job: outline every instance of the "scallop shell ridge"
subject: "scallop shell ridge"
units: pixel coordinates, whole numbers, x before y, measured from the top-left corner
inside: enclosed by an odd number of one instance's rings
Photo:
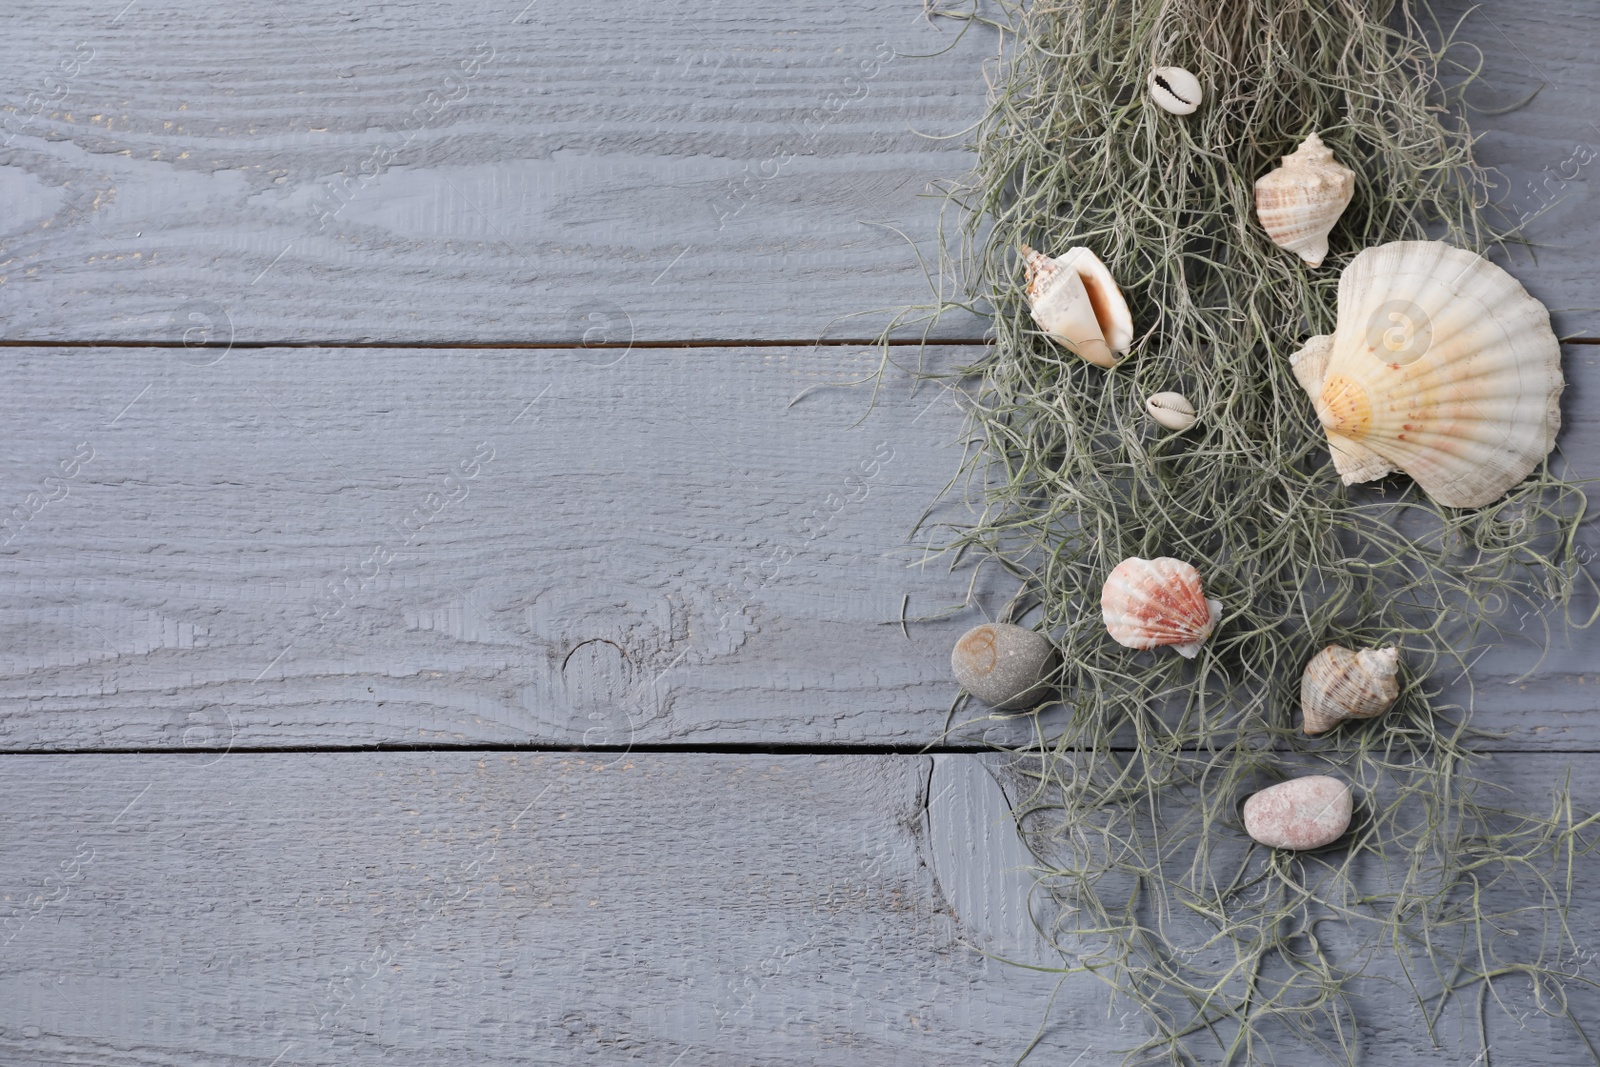
[[[1559,397],[1564,387],[1559,348],[1545,308],[1505,271],[1478,255],[1438,242],[1393,242],[1365,250],[1341,274],[1335,333],[1312,338],[1292,358],[1296,377],[1313,400],[1338,471],[1346,484],[1372,480],[1399,469],[1406,472],[1436,501],[1450,507],[1476,507],[1493,502],[1533,471],[1552,449],[1560,424]]]
[[[1167,556],[1150,559],[1130,557],[1114,568],[1103,587],[1101,602],[1103,619],[1110,635],[1121,645],[1142,650],[1170,645],[1187,658],[1194,658],[1222,615],[1222,603],[1205,597],[1199,572],[1190,564]]]

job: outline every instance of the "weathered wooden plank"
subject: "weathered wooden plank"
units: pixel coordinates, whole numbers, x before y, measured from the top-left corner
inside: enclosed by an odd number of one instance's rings
[[[1538,93],[1526,105],[1504,114],[1472,114],[1472,127],[1481,137],[1477,150],[1479,161],[1500,173],[1494,200],[1508,217],[1523,221],[1523,233],[1534,245],[1506,256],[1505,265],[1551,308],[1558,333],[1567,336],[1600,336],[1600,307],[1590,265],[1600,237],[1600,205],[1591,189],[1600,163],[1600,129],[1594,117],[1595,40],[1600,37],[1600,10],[1579,0],[1542,0],[1533,4],[1491,3],[1482,5],[1466,19],[1463,33],[1482,50],[1481,84],[1468,93],[1471,103],[1492,112]],[[1441,7],[1441,20],[1466,14],[1474,5],[1454,1]],[[1471,66],[1479,56],[1461,48],[1452,57]]]
[[[6,1064],[215,1065],[422,1063],[883,1064],[1010,1064],[1032,1038],[1055,980],[984,958],[975,949],[1025,948],[1026,877],[1007,872],[1021,858],[1003,798],[970,757],[579,756],[500,753],[230,754],[211,762],[184,756],[9,756],[0,761],[0,901],[7,915],[0,961],[0,1056]],[[1078,976],[1061,987],[1038,1061],[1106,1065],[1141,1031],[1138,1017],[1111,1009],[1098,980]],[[1496,989],[1522,1023],[1490,1013],[1493,1048],[1531,1062],[1580,1063],[1578,1039],[1532,1007],[1525,988],[1506,980]],[[1406,995],[1372,995],[1362,1001],[1364,1061],[1400,1065],[1438,1061]],[[1504,759],[1507,779],[1542,797],[1561,760],[1528,756]],[[1474,1055],[1475,1022],[1450,1012],[1438,1032],[1446,1055]],[[1595,881],[1579,878],[1575,933],[1592,958]],[[1594,994],[1572,988],[1575,1011],[1592,1019]]]
[[[120,13],[82,1],[12,10],[0,56],[6,74],[0,172],[8,214],[0,226],[0,318],[8,338],[152,338],[180,336],[197,306],[221,318],[241,339],[578,340],[594,329],[651,338],[873,336],[888,315],[848,316],[927,300],[930,292],[905,233],[930,251],[939,205],[920,195],[929,181],[961,173],[968,164],[958,140],[938,139],[971,124],[983,107],[980,63],[995,35],[979,28],[938,58],[911,58],[950,47],[959,26],[921,17],[921,2],[745,4],[639,0],[610,8],[605,19],[551,4],[401,3],[350,12],[300,0],[230,12],[197,3],[137,4]],[[974,336],[982,327],[952,316],[944,336]]]
[[[352,13],[302,0],[225,12],[198,1],[113,10],[89,0],[27,1],[11,11],[0,53],[5,109],[0,115],[0,333],[12,339],[156,339],[198,334],[254,340],[549,340],[870,336],[888,320],[879,310],[927,301],[929,291],[908,238],[931,255],[938,209],[924,187],[967,170],[961,139],[928,140],[967,128],[984,108],[980,65],[995,39],[981,27],[937,58],[912,58],[952,44],[957,23],[921,17],[921,0],[841,5],[809,0],[780,5],[634,0],[599,20],[552,5],[398,3]],[[1476,118],[1485,160],[1506,172],[1502,198],[1514,213],[1534,213],[1527,235],[1546,246],[1516,267],[1570,335],[1600,334],[1586,262],[1600,230],[1588,187],[1599,136],[1589,118],[1600,12],[1578,0],[1497,1],[1467,25],[1488,56],[1481,103],[1497,108],[1545,85],[1525,109]],[[938,326],[941,337],[975,337],[983,322],[953,314]],[[1467,6],[1450,0],[1446,23]]]
[[[922,743],[936,739],[953,693],[946,653],[961,622],[917,628],[909,645],[895,621],[961,603],[968,579],[916,564],[909,531],[958,465],[960,414],[949,391],[894,374],[880,391],[827,386],[876,372],[878,352],[828,348],[535,352],[248,350],[12,350],[0,478],[14,511],[0,553],[5,744],[22,747],[513,742],[620,745],[647,740]]]
[[[964,922],[944,897],[922,847],[930,761],[921,758],[581,757],[458,754],[442,757],[391,754],[225,758],[211,766],[177,757],[9,759],[0,765],[0,846],[8,856],[3,892],[11,917],[0,969],[0,1047],[5,1063],[363,1064],[402,1056],[439,1064],[640,1062],[814,1064],[1009,1063],[1037,1027],[1051,979],[987,961],[962,945]],[[960,820],[961,856],[981,880],[986,839],[1013,829]],[[1059,1054],[1106,1026],[1088,1002],[1063,1008],[1080,1026],[1047,1042]]]
[[[954,690],[947,651],[962,629],[1001,609],[1012,591],[995,575],[969,608],[943,621],[897,625],[963,603],[970,574],[921,565],[907,535],[959,464],[961,416],[953,393],[891,372],[874,404],[869,388],[825,387],[875,372],[879,353],[844,348],[554,351],[15,349],[6,353],[8,389],[0,397],[0,517],[0,745],[14,749],[527,743],[570,745],[717,743],[920,745],[939,741]],[[1569,636],[1521,688],[1505,684],[1536,664],[1535,650],[1508,646],[1478,667],[1480,722],[1514,732],[1511,744],[1600,747],[1600,684],[1592,684],[1592,636]],[[948,738],[958,743],[1026,738],[1026,720],[977,718]],[[1600,426],[1577,410],[1563,439],[1577,455],[1594,455]]]

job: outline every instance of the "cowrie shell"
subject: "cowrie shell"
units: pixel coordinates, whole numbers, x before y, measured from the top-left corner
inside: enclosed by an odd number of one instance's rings
[[[1158,105],[1169,112],[1180,115],[1187,115],[1197,110],[1204,98],[1203,88],[1197,77],[1185,69],[1177,67],[1157,67],[1150,72],[1148,83],[1151,96]]]
[[[1197,420],[1195,408],[1187,398],[1177,392],[1162,392],[1150,396],[1146,402],[1146,407],[1151,417],[1162,426],[1173,431],[1183,431],[1192,426]]]

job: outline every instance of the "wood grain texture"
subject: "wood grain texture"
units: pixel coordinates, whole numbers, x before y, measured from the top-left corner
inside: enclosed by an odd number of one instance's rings
[[[963,921],[944,897],[924,855],[927,758],[599,757],[383,754],[226,757],[209,765],[180,757],[11,759],[0,768],[5,905],[15,910],[0,980],[0,1058],[10,1065],[72,1062],[212,1065],[426,1063],[943,1064],[1010,1063],[1036,1027],[1053,980],[989,961],[962,946]],[[1106,1028],[1089,1002],[1066,1006],[1063,1030],[1046,1044],[1057,1055]],[[962,862],[981,872],[988,836],[1011,827],[959,821]]]
[[[1471,114],[1479,161],[1497,172],[1496,203],[1509,218],[1522,220],[1522,233],[1533,245],[1498,259],[1550,308],[1558,335],[1600,337],[1600,298],[1592,271],[1593,250],[1600,241],[1600,199],[1594,192],[1600,170],[1600,131],[1594,107],[1594,92],[1600,61],[1593,44],[1600,36],[1600,9],[1581,0],[1544,0],[1530,4],[1502,2],[1483,4],[1463,23],[1463,35],[1482,50],[1481,82],[1468,93],[1469,103],[1490,113],[1536,95],[1524,105],[1501,114]],[[1454,0],[1439,7],[1444,22],[1469,12],[1471,5]],[[1462,47],[1454,57],[1475,66],[1479,57]]]
[[[874,404],[869,389],[829,385],[872,374],[879,354],[835,347],[550,352],[322,350],[13,349],[0,409],[7,444],[0,465],[0,746],[20,750],[472,744],[972,744],[1026,739],[1029,719],[959,715],[955,733],[942,734],[953,698],[947,652],[961,631],[1004,607],[1010,585],[979,585],[972,604],[941,621],[897,623],[962,605],[970,576],[921,559],[908,534],[961,461],[957,394],[891,371]],[[1500,647],[1476,670],[1478,723],[1510,734],[1513,747],[1600,748],[1600,692],[1588,632],[1559,636],[1542,665],[1534,645]],[[1600,427],[1579,408],[1562,440],[1579,456],[1600,452]],[[1580,347],[1567,360],[1581,386],[1596,373]],[[960,355],[935,351],[929,369]],[[1448,696],[1470,699],[1464,680]]]
[[[892,374],[873,405],[871,389],[829,386],[875,373],[878,353],[825,348],[561,352],[236,350],[201,368],[183,360],[212,350],[13,350],[4,404],[9,446],[0,462],[0,481],[19,510],[2,539],[5,744],[22,748],[513,742],[614,746],[640,742],[925,743],[937,738],[954,693],[947,650],[964,621],[916,627],[909,644],[896,621],[962,603],[968,578],[921,566],[907,535],[959,462],[960,413],[949,391]],[[86,449],[94,455],[58,486],[62,466]]]
[[[955,46],[959,25],[922,18],[920,0],[841,5],[815,0],[777,5],[631,0],[596,14],[546,3],[401,2],[346,10],[301,0],[230,12],[199,3],[137,4],[120,15],[88,0],[14,8],[0,50],[8,114],[0,125],[0,198],[12,205],[0,225],[0,321],[7,338],[162,338],[184,333],[192,304],[212,309],[241,340],[578,340],[595,329],[653,339],[871,337],[889,320],[880,310],[925,301],[931,293],[906,236],[930,252],[939,205],[920,196],[928,182],[959,174],[969,165],[955,134],[982,113],[981,63],[995,36],[976,28]],[[982,325],[951,316],[943,335],[975,337]]]
[[[0,763],[0,904],[7,912],[0,970],[0,1058],[10,1067],[57,1065],[233,1067],[395,1063],[467,1064],[932,1065],[1010,1064],[1036,1033],[1056,979],[987,959],[976,950],[1019,945],[1017,854],[1005,801],[973,757],[659,755],[626,757],[508,753],[232,754],[216,759],[182,756],[13,756]],[[1099,980],[1077,976],[1061,987],[1036,1062],[1107,1067],[1140,1031],[1138,1017],[1112,1007]],[[1465,1012],[1446,1012],[1435,1051],[1405,998],[1378,981],[1363,1002],[1359,1048],[1373,1064],[1468,1063],[1477,1031]],[[1511,979],[1497,987],[1513,1016],[1489,1015],[1491,1047],[1523,1063],[1581,1064],[1578,1039],[1537,1010]],[[1530,755],[1503,758],[1505,783],[1543,797],[1557,759]],[[1596,942],[1593,858],[1580,857],[1575,934],[1591,960]],[[1574,1010],[1592,1020],[1595,996],[1573,987]],[[1592,774],[1579,791],[1596,801]]]
[[[4,351],[0,415],[0,749],[194,748],[170,755],[15,755],[0,761],[0,1061],[8,1065],[583,1064],[1009,1064],[1032,1037],[1056,983],[978,954],[1048,963],[1005,795],[977,757],[247,753],[250,746],[713,743],[919,745],[937,739],[951,695],[945,652],[978,607],[936,624],[884,625],[962,601],[965,578],[917,568],[903,535],[958,464],[959,415],[949,396],[896,379],[869,413],[861,392],[801,389],[860,375],[875,358],[852,350],[574,350],[564,352],[26,349]],[[938,205],[917,194],[968,164],[952,134],[980,115],[983,32],[928,60],[956,34],[909,3],[750,5],[637,0],[594,14],[538,4],[215,5],[26,0],[9,6],[0,51],[0,339],[605,341],[865,335],[928,293],[911,246],[931,251]],[[1488,5],[1486,107],[1546,86],[1528,108],[1476,122],[1513,210],[1529,210],[1540,259],[1512,265],[1568,333],[1600,334],[1586,263],[1598,228],[1585,163],[1596,12],[1574,0]],[[1532,655],[1509,646],[1479,668],[1481,722],[1510,730],[1509,746],[1600,747],[1592,642],[1578,637],[1516,686]],[[1038,1061],[1098,1067],[1138,1031],[1095,981],[1062,986]],[[1365,1021],[1372,1062],[1469,1062],[1471,1018],[1446,1017],[1437,1051],[1384,988]],[[1555,1066],[1585,1062],[1574,1038],[1506,985],[1518,1021],[1490,1018],[1496,1052]],[[1580,467],[1597,455],[1590,349],[1569,349],[1567,453]],[[1541,799],[1570,756],[1498,756],[1506,784]],[[1600,940],[1594,872],[1582,866],[1574,929],[1589,960]],[[954,735],[962,742],[1015,739],[1012,723],[978,720]],[[952,315],[939,336],[975,336],[983,323]],[[977,604],[993,612],[1010,590],[979,588]],[[1600,800],[1581,767],[1580,802]]]
[[[995,49],[993,33],[921,16],[921,0],[765,5],[639,0],[609,6],[605,18],[548,4],[400,3],[347,10],[302,0],[229,11],[199,2],[137,3],[120,14],[90,0],[13,4],[1,44],[0,197],[0,336],[16,339],[169,339],[196,334],[256,341],[575,341],[589,337],[801,339],[873,335],[895,309],[930,297],[914,248],[933,253],[939,204],[921,195],[930,182],[960,176],[970,165],[959,135],[984,109],[981,61]],[[1492,110],[1541,89],[1520,111],[1474,117],[1485,160],[1505,173],[1498,195],[1541,247],[1512,265],[1569,335],[1600,335],[1587,253],[1600,237],[1587,152],[1600,143],[1590,110],[1600,12],[1581,0],[1495,1],[1466,24],[1488,65],[1475,101]],[[939,337],[976,337],[983,321],[951,314],[936,327]],[[1440,5],[1445,25],[1466,9],[1466,0]]]

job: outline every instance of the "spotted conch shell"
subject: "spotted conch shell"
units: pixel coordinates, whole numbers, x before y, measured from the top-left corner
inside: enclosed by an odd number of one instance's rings
[[[1027,274],[1027,295],[1034,321],[1054,340],[1093,364],[1109,368],[1114,366],[1119,356],[1126,353],[1133,339],[1132,318],[1125,301],[1104,263],[1086,247],[1071,247],[1061,257],[1050,258],[1025,245],[1021,247]]]
[[[1331,150],[1324,145],[1317,133],[1313,132],[1292,154],[1283,157],[1280,166],[1255,182],[1256,211],[1258,219],[1275,244],[1297,254],[1311,267],[1320,266],[1328,252],[1328,235],[1353,197],[1355,173],[1335,160]]]
[[[1398,697],[1399,651],[1394,646],[1356,651],[1333,643],[1312,658],[1303,672],[1301,686],[1302,728],[1307,735],[1318,735],[1351,718],[1365,719],[1380,716],[1394,704]]]
[[[1169,645],[1186,658],[1194,658],[1222,615],[1222,603],[1204,597],[1200,575],[1191,564],[1169,557],[1150,559],[1131,557],[1116,565],[1104,585],[1101,602],[1103,618],[1111,637],[1128,648],[1146,649]]]
[[[1506,272],[1478,255],[1438,242],[1395,242],[1364,250],[1341,272],[1335,333],[1311,338],[1291,359],[1296,378],[1313,400],[1338,471],[1346,485],[1373,480],[1400,469],[1408,474],[1438,503],[1451,507],[1477,507],[1497,500],[1538,466],[1552,449],[1560,425],[1559,396],[1564,386],[1559,349],[1546,309]]]

